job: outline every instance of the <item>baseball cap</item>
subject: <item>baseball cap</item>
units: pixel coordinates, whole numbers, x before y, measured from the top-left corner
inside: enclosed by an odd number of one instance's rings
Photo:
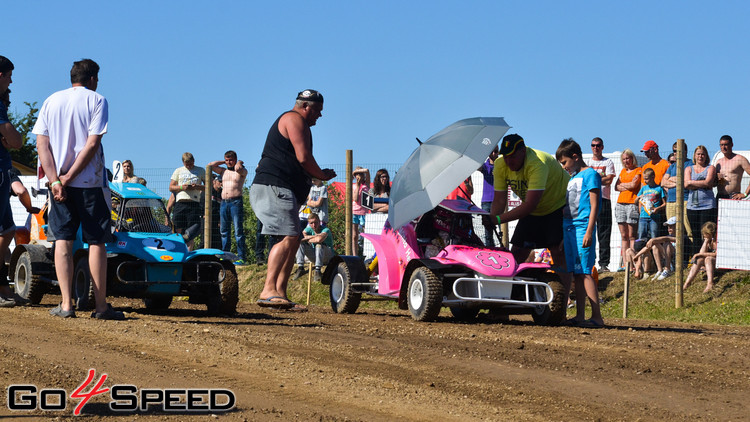
[[[298,93],[296,100],[299,100],[313,102],[317,102],[323,104],[324,100],[322,94],[315,90],[310,89],[306,89]]]
[[[677,222],[677,220],[675,216],[673,216],[664,223],[662,224],[665,226],[671,225],[675,225]]]
[[[658,145],[655,141],[651,140],[647,140],[649,141],[646,141],[641,150],[641,152],[644,152],[651,149],[652,148],[657,147],[658,149]]]
[[[519,135],[515,134],[510,134],[503,138],[500,144],[499,151],[499,155],[509,155],[515,152],[519,145],[525,146],[524,140]]]

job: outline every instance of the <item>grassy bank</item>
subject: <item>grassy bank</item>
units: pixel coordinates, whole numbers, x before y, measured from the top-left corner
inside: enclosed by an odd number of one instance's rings
[[[713,290],[707,294],[702,293],[705,286],[705,278],[699,280],[683,293],[683,308],[675,308],[675,276],[658,282],[630,280],[628,317],[636,319],[675,321],[693,323],[708,323],[726,325],[750,325],[750,272],[732,271],[719,274],[718,280]],[[604,318],[622,318],[623,309],[624,273],[611,273],[603,275],[600,279],[600,295],[603,301],[602,312]],[[249,265],[237,268],[240,281],[240,300],[246,302],[255,302],[262,288],[266,273],[266,266]],[[288,291],[291,299],[300,303],[305,303],[307,292],[307,275],[295,281],[290,282]],[[328,288],[318,283],[312,282],[310,304],[329,307]],[[361,308],[379,308],[396,309],[396,302],[388,301],[362,302]]]

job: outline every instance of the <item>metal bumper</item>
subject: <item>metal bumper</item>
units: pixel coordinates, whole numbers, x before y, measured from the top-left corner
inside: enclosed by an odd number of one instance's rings
[[[119,281],[126,284],[167,284],[196,285],[217,284],[222,282],[225,277],[225,270],[221,263],[212,261],[185,262],[179,265],[146,263],[142,261],[127,261],[119,264],[116,270],[116,274]],[[182,274],[178,277],[167,274],[171,268],[174,274]],[[152,274],[149,278],[149,269],[151,269]],[[135,277],[136,273],[143,277]],[[160,271],[153,271],[155,269]]]
[[[519,277],[515,277],[511,279],[494,279],[462,277],[455,280],[453,284],[453,294],[462,302],[475,302],[496,303],[529,306],[549,305],[552,301],[554,297],[554,293],[547,283]],[[523,286],[525,300],[511,299],[511,294],[513,287],[518,285]],[[548,300],[544,301],[540,301],[536,300],[539,295],[532,295],[531,288],[545,288]]]

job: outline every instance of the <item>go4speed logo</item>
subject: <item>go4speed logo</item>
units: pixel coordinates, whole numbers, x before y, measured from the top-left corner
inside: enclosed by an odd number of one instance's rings
[[[161,411],[170,412],[200,411],[219,412],[229,411],[234,408],[236,400],[234,393],[227,389],[158,389],[148,388],[140,389],[133,385],[115,385],[111,387],[103,387],[108,375],[103,373],[89,390],[85,391],[94,380],[96,373],[95,369],[90,369],[87,377],[68,397],[73,400],[79,400],[73,411],[74,415],[79,416],[83,408],[90,399],[98,395],[108,394],[110,398],[109,407],[112,411],[124,412],[145,411],[149,410],[149,406],[159,406]],[[66,410],[68,395],[65,389],[38,389],[35,385],[27,384],[14,384],[7,388],[7,402],[9,410],[20,411],[28,410],[61,411]]]

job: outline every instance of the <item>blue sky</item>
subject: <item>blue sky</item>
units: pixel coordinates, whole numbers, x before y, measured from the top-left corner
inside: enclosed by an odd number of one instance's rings
[[[750,38],[746,29],[750,16],[750,3],[739,1],[698,2],[690,1],[329,1],[313,2],[189,1],[70,2],[9,0],[3,3],[3,40],[0,52],[15,63],[11,111],[24,112],[23,101],[42,103],[52,92],[69,87],[69,70],[74,60],[91,57],[101,65],[99,90],[110,103],[109,133],[103,138],[107,160],[132,158],[137,168],[178,168],[182,151],[192,151],[199,165],[222,158],[224,150],[235,149],[250,169],[257,163],[271,122],[292,106],[297,92],[308,87],[322,91],[326,100],[323,116],[313,130],[315,156],[321,164],[344,164],[346,149],[353,149],[355,163],[402,163],[416,146],[415,136],[424,139],[460,118],[501,115],[532,146],[552,153],[563,138],[574,137],[588,153],[590,140],[597,135],[605,140],[605,152],[640,148],[645,140],[655,139],[665,153],[677,138],[685,138],[690,147],[705,143],[712,156],[718,149],[718,138],[726,132],[735,138],[735,149],[750,149]]]

